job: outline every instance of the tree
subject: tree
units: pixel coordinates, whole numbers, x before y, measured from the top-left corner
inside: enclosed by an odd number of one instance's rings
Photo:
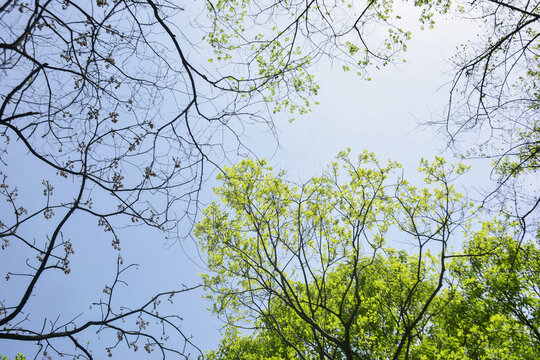
[[[467,243],[462,252],[450,251],[452,245],[459,249],[462,239],[460,232],[471,232],[471,226],[482,219],[467,217],[474,207],[453,189],[452,182],[466,170],[463,166],[450,167],[439,157],[432,164],[422,160],[420,169],[426,178],[424,187],[414,187],[404,178],[399,165],[391,162],[382,167],[372,154],[364,153],[354,163],[347,153],[340,153],[338,161],[324,174],[300,185],[288,182],[283,172],[274,175],[265,162],[246,160],[219,175],[222,185],[215,190],[223,202],[210,204],[196,229],[212,272],[203,276],[209,297],[214,302],[214,312],[225,319],[225,335],[218,349],[209,353],[209,359],[408,359],[448,358],[456,359],[533,358],[540,345],[534,336],[539,299],[534,279],[524,275],[538,267],[537,247],[531,243],[518,250],[508,223],[486,222]],[[386,243],[398,244],[415,252],[390,249]],[[503,282],[498,289],[494,286],[477,286],[478,282],[494,282]],[[499,297],[498,290],[509,293],[513,301]],[[502,261],[508,268],[499,267]],[[503,273],[511,277],[503,280]]]
[[[351,359],[364,356],[397,357],[408,348],[418,329],[425,320],[432,301],[443,288],[448,247],[453,235],[464,223],[468,205],[450,184],[452,177],[460,174],[466,169],[459,167],[446,172],[444,161],[438,158],[433,164],[421,163],[427,182],[433,185],[432,190],[413,187],[400,175],[397,162],[382,167],[372,154],[362,154],[355,164],[345,152],[339,155],[341,163],[332,164],[329,172],[301,186],[288,183],[281,172],[275,177],[266,165],[247,160],[235,167],[228,169],[219,177],[223,184],[216,192],[222,199],[225,209],[215,203],[205,210],[205,217],[195,230],[208,254],[208,266],[216,274],[205,276],[205,283],[216,306],[214,311],[225,316],[233,327],[239,320],[242,327],[268,329],[278,333],[299,358],[321,357]],[[385,248],[386,237],[393,237],[397,229],[406,236],[401,242],[411,241],[418,251],[416,257]],[[441,256],[432,256],[429,250],[435,246]],[[346,175],[339,174],[341,164]],[[301,345],[294,339],[301,335]],[[389,339],[388,343],[382,343],[380,339]],[[383,274],[376,282],[373,277]]]
[[[192,218],[206,160],[201,148],[207,135],[198,133],[191,115],[199,105],[191,68],[165,21],[181,8],[168,3],[117,1],[37,1],[30,3],[8,0],[0,6],[2,99],[0,110],[1,160],[3,164],[0,194],[4,203],[0,225],[3,265],[9,257],[22,257],[21,263],[4,269],[7,283],[0,300],[0,339],[37,344],[37,356],[72,356],[91,359],[112,352],[123,344],[132,349],[158,350],[161,357],[172,354],[186,356],[197,349],[180,327],[181,316],[160,313],[159,303],[194,287],[180,287],[129,303],[117,297],[118,288],[126,284],[126,272],[134,264],[125,264],[119,253],[115,271],[102,293],[80,305],[83,309],[92,304],[95,309],[69,319],[62,313],[52,317],[34,312],[30,299],[47,294],[47,289],[40,288],[44,280],[57,272],[70,273],[72,255],[80,244],[80,231],[74,230],[73,225],[84,223],[88,231],[101,228],[106,234],[98,235],[120,252],[122,230],[127,226],[140,224],[175,236],[177,222]],[[102,354],[98,356],[87,334],[92,331],[107,337]],[[17,176],[17,164],[21,163],[36,169],[36,179],[24,180]],[[180,108],[160,111],[161,104],[176,97]],[[156,34],[167,35],[169,43],[160,43]],[[173,53],[166,50],[170,44],[177,46]],[[31,190],[19,194],[20,188]]]
[[[487,158],[493,161],[493,177],[497,182],[496,188],[488,192],[485,200],[499,199],[503,203],[510,201],[515,203],[512,214],[522,220],[522,226],[534,233],[537,229],[538,206],[540,202],[539,188],[533,182],[539,167],[539,134],[538,111],[539,107],[538,76],[538,27],[540,16],[538,12],[539,2],[486,0],[462,5],[461,11],[467,15],[482,20],[485,25],[484,32],[477,40],[464,46],[454,58],[457,71],[453,81],[444,129],[452,145],[463,156],[471,158]]]
[[[482,199],[486,204],[495,198],[497,211],[510,200],[515,204],[511,214],[521,220],[524,231],[537,232],[540,192],[534,181],[539,167],[539,153],[540,125],[537,120],[539,107],[538,26],[540,17],[538,1],[511,0],[453,1],[413,1],[417,11],[408,12],[407,2],[375,1],[358,2],[354,1],[256,1],[230,0],[207,4],[214,23],[205,38],[213,46],[215,55],[210,61],[224,63],[223,67],[243,76],[230,78],[231,86],[246,91],[257,90],[273,112],[284,110],[306,112],[318,90],[316,79],[310,72],[310,66],[325,58],[335,61],[346,71],[353,71],[370,81],[370,70],[406,60],[403,54],[412,35],[410,23],[419,24],[422,29],[435,27],[438,15],[448,14],[456,18],[469,18],[478,23],[480,29],[477,37],[462,45],[453,58],[455,73],[450,89],[447,110],[435,123],[445,134],[449,144],[461,157],[488,159],[492,161],[492,177],[496,184]],[[267,78],[260,87],[247,80],[252,73]],[[302,92],[290,98],[289,90]],[[418,18],[412,19],[410,13],[418,13]]]
[[[432,319],[431,327],[422,341],[421,352],[431,357],[439,353],[441,358],[470,359],[535,359],[540,349],[540,339],[538,329],[538,313],[540,309],[540,298],[538,290],[538,268],[540,264],[540,249],[537,242],[531,241],[521,243],[514,241],[520,229],[519,223],[510,224],[504,221],[494,220],[483,224],[481,228],[470,237],[464,247],[463,253],[455,257],[455,261],[451,264],[449,273],[455,289],[451,296],[441,300],[445,305],[440,313]]]

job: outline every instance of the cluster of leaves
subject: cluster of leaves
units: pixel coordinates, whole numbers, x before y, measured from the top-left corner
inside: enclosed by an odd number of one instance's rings
[[[213,49],[213,56],[208,60],[212,63],[219,63],[226,69],[232,64],[242,64],[235,67],[235,76],[227,79],[229,86],[242,92],[245,97],[262,94],[264,101],[273,105],[273,112],[285,110],[291,112],[305,113],[310,110],[311,99],[317,95],[319,88],[314,77],[310,72],[310,66],[318,62],[325,56],[341,61],[344,70],[357,69],[358,74],[368,79],[367,67],[378,67],[400,61],[400,55],[407,47],[412,32],[401,27],[401,15],[395,15],[394,1],[368,1],[364,3],[343,0],[326,2],[293,0],[287,1],[220,0],[214,3],[206,2],[212,23],[204,37]],[[418,1],[413,4],[422,9],[419,19],[422,24],[432,27],[434,23],[433,17],[435,13],[446,13],[450,7],[451,1],[441,0],[437,1]],[[371,35],[375,31],[382,33],[383,37]]]
[[[540,349],[539,315],[540,309],[539,281],[540,251],[537,241],[519,243],[515,241],[519,227],[502,221],[483,222],[481,229],[475,232],[465,244],[462,254],[457,255],[450,266],[448,280],[451,291],[440,299],[441,309],[431,320],[431,327],[427,329],[419,351],[427,358],[472,359],[535,359]]]
[[[24,360],[26,359],[24,355],[19,353],[18,353],[15,358],[15,360]],[[1,353],[0,355],[0,359],[3,360],[9,360],[7,356],[2,357]]]
[[[467,170],[463,165],[449,167],[441,157],[432,162],[421,161],[420,171],[425,174],[424,187],[414,187],[399,173],[400,165],[392,162],[383,167],[372,154],[363,153],[355,163],[345,151],[325,174],[301,185],[289,183],[282,171],[276,175],[264,161],[245,160],[220,175],[222,186],[215,190],[222,204],[215,202],[204,211],[205,216],[195,229],[207,256],[210,274],[202,275],[215,312],[226,320],[225,335],[218,349],[208,354],[210,359],[268,359],[288,358],[311,359],[390,359],[495,359],[499,358],[532,359],[540,349],[538,333],[540,304],[539,280],[540,250],[533,242],[516,242],[517,224],[501,220],[480,222],[480,215],[470,216],[473,205],[454,189],[452,182]],[[404,244],[415,252],[390,249],[387,242]],[[451,245],[463,249],[451,252]]]
[[[451,263],[445,281],[445,287],[434,300],[407,340],[406,348],[400,353],[396,354],[397,339],[404,329],[398,318],[401,314],[405,304],[409,301],[408,315],[424,304],[436,285],[436,275],[425,272],[412,297],[408,296],[413,284],[417,282],[418,259],[403,252],[387,251],[379,257],[364,259],[367,264],[362,270],[364,281],[360,298],[362,305],[351,329],[352,348],[353,358],[386,359],[535,359],[540,349],[540,339],[538,335],[539,294],[534,292],[538,286],[538,279],[530,280],[526,276],[534,272],[537,279],[540,252],[537,245],[529,244],[516,252],[514,240],[504,235],[498,234],[490,239],[490,254],[486,255],[483,247],[480,253],[467,249],[466,255]],[[262,314],[252,333],[229,327],[218,349],[209,353],[209,359],[314,359],[318,358],[337,359],[349,358],[336,346],[333,350],[323,348],[321,342],[317,342],[310,325],[279,300],[275,299],[270,310],[272,315]],[[347,268],[347,276],[336,282],[329,280],[325,296],[336,301],[342,300],[343,288],[351,274],[352,269]],[[334,335],[344,339],[344,324],[334,322]],[[323,324],[328,323],[328,316],[314,314],[313,321]],[[472,241],[470,246],[486,246],[484,239],[481,244]],[[300,297],[303,286],[299,286],[298,293]],[[509,273],[519,277],[510,279]],[[522,262],[516,269],[515,262]],[[350,301],[343,306],[352,306]],[[537,262],[531,263],[531,256]]]

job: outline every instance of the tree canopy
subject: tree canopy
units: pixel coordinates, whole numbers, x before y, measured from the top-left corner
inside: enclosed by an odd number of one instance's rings
[[[533,359],[539,350],[538,323],[539,300],[538,284],[539,248],[532,242],[517,244],[514,237],[520,227],[503,220],[481,221],[481,215],[470,216],[474,206],[455,190],[452,182],[467,170],[463,165],[450,166],[440,157],[431,162],[422,161],[419,169],[425,176],[424,185],[417,187],[408,182],[397,163],[380,164],[372,154],[364,153],[354,160],[344,151],[324,174],[303,184],[290,183],[283,172],[275,174],[264,161],[246,160],[218,175],[222,185],[215,190],[221,201],[215,202],[204,211],[204,219],[196,226],[196,232],[207,255],[210,273],[203,276],[215,312],[226,321],[224,337],[218,349],[209,353],[209,359],[493,359]],[[398,251],[388,244],[403,247]]]

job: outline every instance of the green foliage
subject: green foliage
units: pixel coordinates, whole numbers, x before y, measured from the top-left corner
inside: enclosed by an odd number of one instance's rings
[[[413,186],[404,178],[399,164],[392,162],[382,165],[371,153],[362,153],[355,162],[344,151],[322,176],[313,178],[305,184],[290,183],[283,172],[275,174],[265,161],[244,160],[218,177],[223,185],[215,190],[221,199],[207,208],[195,231],[206,254],[211,274],[203,274],[205,285],[214,304],[214,312],[226,320],[225,334],[220,347],[209,354],[210,359],[324,358],[415,359],[533,359],[540,343],[538,333],[540,253],[534,243],[516,241],[519,225],[500,220],[482,221],[473,207],[451,183],[467,170],[463,165],[449,166],[442,157],[430,162],[422,160],[419,170],[425,175],[423,187]],[[415,253],[388,248],[388,241],[404,244]],[[464,241],[462,252],[450,252],[450,246],[460,247]]]
[[[516,234],[517,224],[509,224],[497,220],[484,223],[481,229],[473,235],[466,245],[462,254],[452,263],[449,278],[453,280],[454,287],[453,291],[440,298],[439,302],[444,303],[443,311],[433,318],[431,327],[422,342],[420,351],[427,358],[458,359],[536,359],[540,349],[539,317],[540,313],[540,248],[532,242],[516,242]]]
[[[19,353],[18,353],[15,358],[15,360],[26,360],[25,356],[23,354]],[[7,356],[2,357],[1,353],[0,355],[0,360],[9,360]]]
[[[364,69],[372,67],[378,68],[402,60],[400,54],[407,50],[407,43],[411,38],[411,31],[401,27],[401,15],[394,15],[395,2],[386,0],[362,2],[344,0],[321,4],[317,2],[296,0],[263,2],[256,0],[220,0],[215,3],[207,2],[207,8],[211,23],[209,30],[204,37],[213,50],[213,55],[208,62],[228,69],[234,64],[243,64],[234,68],[234,74],[241,74],[227,79],[230,88],[240,92],[244,98],[261,95],[263,100],[269,104],[273,112],[285,111],[302,114],[310,111],[311,99],[318,94],[319,87],[310,68],[324,56],[343,62],[342,66],[345,71],[355,68],[369,80]],[[449,0],[415,1],[413,5],[422,9],[419,19],[422,26],[434,27],[434,14],[447,12],[451,4]],[[386,35],[382,37],[371,36],[374,28]]]
[[[540,123],[536,120],[530,120],[526,127],[516,131],[513,135],[516,139],[517,145],[500,160],[495,163],[495,168],[498,174],[503,178],[507,178],[512,177],[517,178],[528,173],[535,173],[540,167]]]
[[[305,313],[311,313],[311,318],[334,339],[350,339],[350,348],[358,355],[384,359],[392,356],[395,344],[399,342],[402,323],[405,319],[393,316],[402,312],[404,303],[409,303],[407,314],[413,317],[420,312],[424,303],[437,286],[437,274],[426,269],[423,265],[421,270],[423,281],[417,284],[418,259],[409,257],[403,252],[389,250],[385,254],[378,255],[373,258],[363,257],[358,265],[358,291],[350,291],[351,264],[343,264],[328,275],[323,288],[309,287],[309,294],[306,286],[299,281],[294,284],[296,296]],[[281,359],[296,358],[299,354],[306,358],[319,358],[319,353],[330,354],[332,359],[342,359],[346,358],[339,346],[322,339],[293,308],[276,299],[260,318],[255,335],[242,337],[236,332],[224,338],[221,348],[209,354],[209,359],[263,359],[272,358]],[[343,332],[346,327],[342,322],[351,323],[349,336]],[[309,302],[318,303],[315,307]]]
[[[322,176],[313,178],[305,184],[294,184],[287,180],[284,172],[274,173],[265,161],[245,160],[218,176],[222,186],[214,190],[221,200],[208,207],[196,229],[212,273],[202,275],[209,297],[214,303],[213,311],[227,320],[220,347],[208,354],[209,359],[483,359],[534,359],[540,350],[539,322],[540,316],[540,249],[532,242],[514,240],[520,235],[518,224],[502,220],[482,221],[472,205],[454,189],[452,182],[467,170],[463,165],[449,166],[443,158],[437,158],[432,162],[421,160],[419,171],[425,175],[423,187],[414,187],[403,177],[400,164],[393,162],[382,165],[371,153],[363,153],[353,162],[348,151],[340,153],[337,159]],[[414,253],[388,248],[387,241],[407,245]],[[449,247],[464,242],[462,252],[450,252]]]

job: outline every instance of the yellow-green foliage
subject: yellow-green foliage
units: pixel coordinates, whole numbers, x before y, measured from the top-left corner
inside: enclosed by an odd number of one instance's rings
[[[204,38],[213,49],[213,56],[207,60],[214,66],[227,68],[235,64],[243,64],[230,71],[236,75],[222,80],[226,87],[240,92],[244,98],[260,95],[274,113],[282,111],[303,114],[311,110],[313,99],[319,92],[319,87],[310,66],[316,64],[320,58],[327,55],[334,61],[340,61],[344,71],[357,70],[357,74],[369,80],[367,68],[379,68],[390,63],[405,61],[401,55],[407,48],[407,44],[411,37],[411,31],[402,27],[402,14],[395,14],[395,5],[393,0],[380,0],[365,2],[342,0],[321,3],[314,1],[292,0],[284,1],[222,0],[215,2],[206,2],[211,24]],[[419,17],[419,27],[434,27],[434,14],[447,12],[451,4],[449,0],[416,1],[412,4],[421,9]],[[373,37],[374,28],[384,36]]]
[[[18,353],[15,358],[15,360],[26,360],[25,356],[23,354],[19,353]],[[9,360],[7,356],[2,357],[1,353],[0,355],[0,360]]]
[[[463,165],[449,166],[443,158],[437,158],[432,162],[422,160],[419,171],[425,175],[423,187],[412,186],[404,177],[400,164],[392,162],[382,165],[373,154],[365,152],[354,160],[348,151],[341,153],[325,173],[304,184],[290,183],[283,172],[275,174],[265,161],[245,160],[220,175],[221,186],[214,190],[220,199],[205,210],[203,220],[195,227],[212,273],[202,275],[216,313],[226,319],[225,335],[219,348],[209,353],[209,359],[261,359],[316,358],[349,359],[358,358],[381,359],[533,359],[538,350],[540,258],[537,246],[529,241],[516,242],[518,225],[500,220],[485,221],[471,215],[473,207],[451,183],[467,170]],[[388,248],[388,242],[408,244],[409,252]],[[462,246],[462,252],[452,252],[449,246]]]

